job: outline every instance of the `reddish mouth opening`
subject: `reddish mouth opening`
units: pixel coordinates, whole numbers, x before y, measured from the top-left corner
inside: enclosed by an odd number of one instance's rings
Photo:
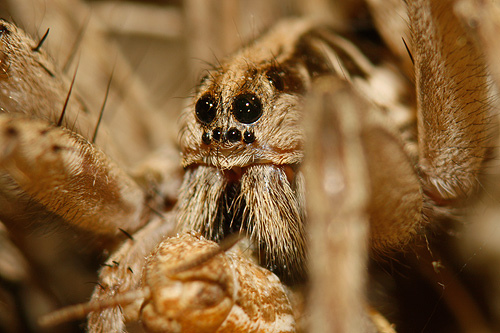
[[[242,176],[245,172],[248,167],[237,167],[237,166],[230,169],[227,169],[222,171],[228,182],[232,183],[233,182],[239,182]],[[294,182],[296,175],[296,171],[294,167],[290,165],[284,164],[286,165],[279,165],[281,166],[274,165],[277,167],[282,168],[290,184]]]
[[[239,182],[246,168],[238,167],[234,167],[230,169],[223,170],[223,173],[226,178],[230,183],[233,182]]]

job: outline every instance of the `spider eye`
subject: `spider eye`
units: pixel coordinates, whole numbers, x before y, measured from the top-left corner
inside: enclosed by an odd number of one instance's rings
[[[266,77],[271,84],[279,91],[284,91],[285,87],[285,84],[283,78],[280,73],[276,70],[272,69],[266,73]]]
[[[241,139],[241,132],[237,129],[233,127],[234,128],[230,128],[227,132],[226,135],[229,141],[234,143],[240,141]]]
[[[244,132],[243,137],[244,142],[248,144],[253,142],[255,141],[255,137],[254,133],[247,130],[247,131]]]
[[[204,124],[208,124],[212,122],[215,118],[217,109],[217,104],[214,98],[210,95],[203,95],[196,103],[195,110],[198,121]]]
[[[237,97],[234,101],[233,105],[232,112],[234,116],[238,121],[242,123],[249,124],[254,122],[258,120],[261,116],[263,111],[261,102],[258,97],[253,94],[242,94]]]
[[[202,141],[204,144],[209,145],[211,143],[211,139],[210,134],[209,132],[203,132],[202,137]]]
[[[217,141],[220,141],[223,137],[223,133],[221,128],[219,127],[218,127],[214,129],[212,133],[212,138]]]

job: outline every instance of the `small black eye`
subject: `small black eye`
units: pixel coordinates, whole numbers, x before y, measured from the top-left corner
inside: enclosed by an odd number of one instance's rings
[[[234,116],[238,121],[242,123],[249,124],[254,122],[258,120],[261,116],[263,111],[261,102],[258,97],[253,94],[242,94],[235,98],[233,105],[232,112]]]
[[[274,69],[270,69],[266,74],[266,76],[269,82],[279,91],[284,91],[285,87],[285,84],[281,73]]]
[[[202,137],[202,142],[207,145],[208,145],[212,142],[211,141],[210,133],[207,132],[203,132]]]
[[[198,121],[204,124],[208,124],[212,122],[215,118],[217,109],[217,104],[214,98],[210,95],[203,95],[196,103],[195,110]]]
[[[249,131],[245,131],[243,135],[243,138],[244,142],[248,144],[253,142],[255,141],[255,137],[254,133]]]
[[[233,127],[229,129],[226,134],[227,138],[229,141],[234,143],[240,141],[241,139],[241,132],[237,129]]]
[[[220,141],[222,137],[222,132],[221,128],[218,127],[214,129],[212,133],[212,138],[217,141]]]

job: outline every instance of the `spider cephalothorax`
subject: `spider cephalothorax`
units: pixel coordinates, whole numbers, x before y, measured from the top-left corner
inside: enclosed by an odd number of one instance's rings
[[[362,77],[366,75],[362,63],[356,57],[358,51],[352,44],[333,34],[325,26],[305,20],[288,20],[277,26],[268,33],[220,64],[218,68],[209,71],[199,87],[192,106],[185,111],[180,139],[183,161],[186,172],[179,200],[179,221],[181,230],[198,230],[211,239],[220,240],[232,232],[247,232],[255,245],[260,262],[286,280],[299,280],[304,277],[306,252],[305,213],[305,189],[303,175],[300,168],[304,157],[304,136],[303,129],[304,97],[317,77],[325,75],[337,75],[348,81],[348,75]]]
[[[298,169],[303,159],[303,136],[300,122],[302,117],[302,99],[300,93],[311,79],[304,62],[295,62],[292,67],[287,63],[292,54],[292,50],[283,49],[291,44],[276,43],[270,48],[263,48],[252,45],[208,74],[200,87],[193,106],[184,116],[184,125],[181,135],[183,165],[187,168],[182,189],[179,219],[184,230],[197,229],[211,239],[220,240],[232,232],[247,232],[255,243],[260,259],[266,266],[288,278],[302,275],[305,256],[305,242],[304,221],[305,217],[303,176]],[[311,26],[296,22],[292,27],[305,32]],[[281,34],[282,26],[267,38],[272,39]]]

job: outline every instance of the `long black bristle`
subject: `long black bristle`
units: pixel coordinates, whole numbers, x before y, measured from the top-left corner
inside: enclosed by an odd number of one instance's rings
[[[121,232],[127,237],[131,240],[133,241],[134,239],[132,235],[128,232],[125,230],[121,228],[119,228],[117,229]]]
[[[114,72],[114,67],[113,69],[108,82],[104,99],[103,103],[100,110],[99,116],[94,132],[91,143],[95,143],[100,125],[102,120],[103,115],[106,104],[109,94],[111,84]]]
[[[59,119],[57,125],[59,128],[62,124],[66,111],[69,100],[71,95],[76,77],[77,73],[78,67],[76,67],[75,71],[66,99]]]
[[[414,59],[404,38],[402,38],[404,44],[407,52],[413,65],[414,65]]]
[[[47,30],[36,46],[32,48],[32,51],[37,52],[39,52],[49,33],[50,29],[49,27]]]

